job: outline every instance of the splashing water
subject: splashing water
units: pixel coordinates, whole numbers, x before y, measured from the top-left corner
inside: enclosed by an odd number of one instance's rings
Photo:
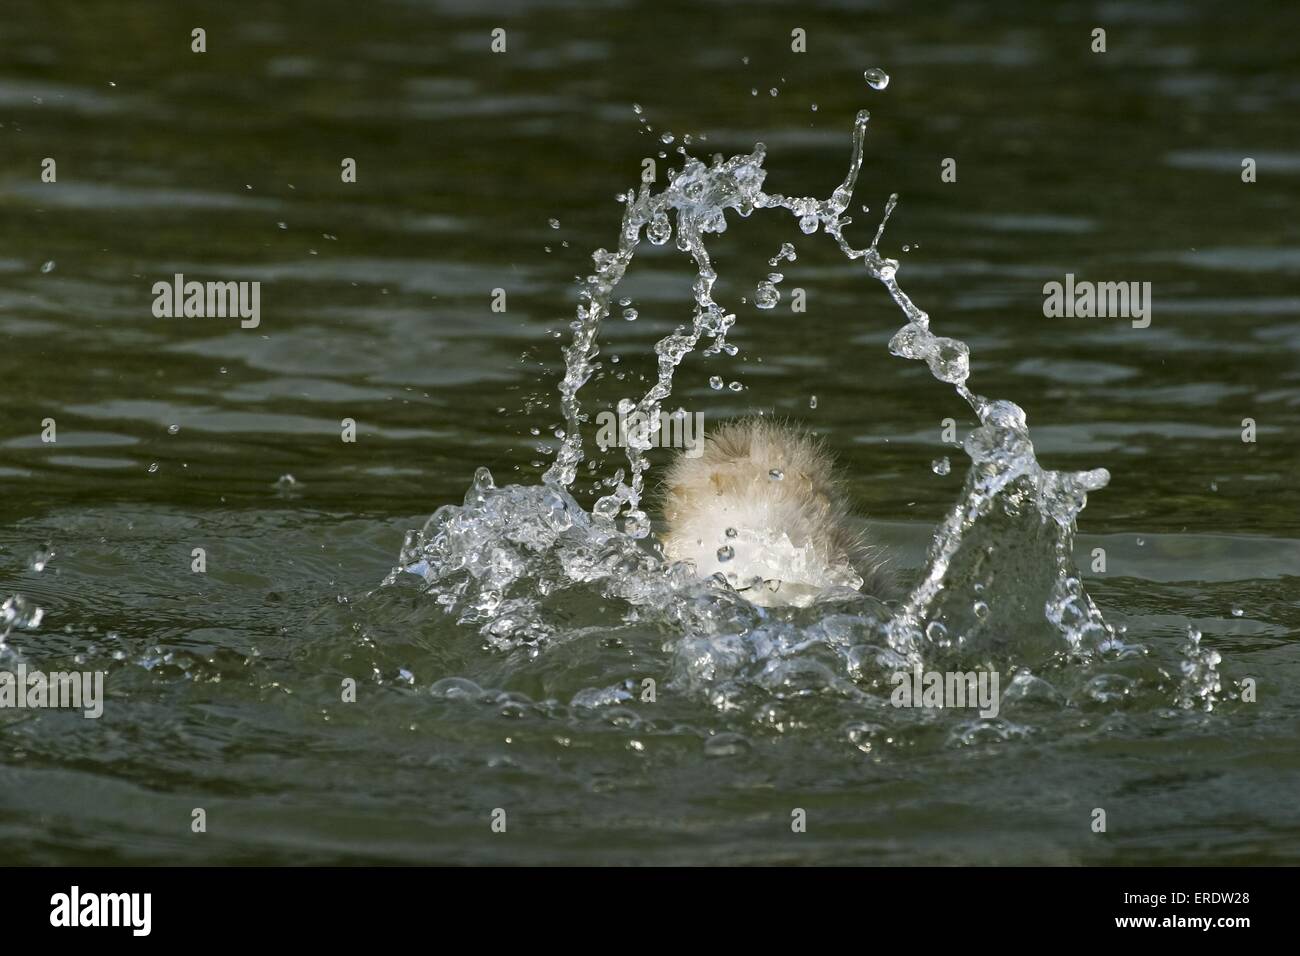
[[[726,710],[746,693],[812,682],[862,707],[880,703],[860,688],[894,669],[947,662],[1016,669],[1009,700],[1042,682],[1026,665],[1122,663],[1146,655],[1144,646],[1124,644],[1085,591],[1071,559],[1077,518],[1090,493],[1107,485],[1108,471],[1059,472],[1042,469],[1035,456],[1023,410],[1008,400],[991,400],[969,390],[970,350],[964,342],[932,333],[929,318],[898,286],[899,263],[877,249],[898,198],[891,194],[870,246],[855,249],[843,233],[853,220],[845,216],[859,175],[869,114],[862,110],[854,123],[849,171],[826,200],[764,192],[765,147],[707,165],[680,149],[686,163],[659,193],[648,183],[625,195],[617,247],[593,253],[594,272],[585,278],[559,390],[565,423],[555,460],[538,486],[496,487],[488,470],[480,468],[462,506],[442,506],[419,532],[409,532],[387,586],[415,573],[437,602],[499,650],[531,652],[581,631],[571,620],[591,612],[581,592],[623,602],[622,620],[662,624],[675,634],[672,681]],[[960,496],[934,534],[924,568],[911,591],[894,609],[853,591],[832,588],[810,610],[775,613],[755,608],[718,576],[701,583],[687,567],[667,564],[643,544],[652,526],[642,506],[651,440],[679,364],[707,338],[704,355],[738,352],[727,339],[737,317],[712,297],[717,277],[705,240],[728,229],[728,213],[744,218],[762,209],[785,209],[805,235],[821,231],[885,288],[906,319],[888,343],[893,355],[926,363],[935,380],[949,384],[970,407],[978,423],[963,443],[971,462]],[[580,391],[599,367],[599,332],[642,237],[659,246],[674,237],[696,268],[692,320],[654,344],[658,374],[644,395],[620,399],[618,412],[652,424],[627,436],[626,465],[603,483],[611,489],[587,514],[569,492],[585,456]],[[1217,653],[1206,653],[1190,642],[1175,703],[1211,709],[1218,686]],[[781,274],[772,272],[758,287],[756,306],[775,306]],[[796,257],[788,242],[768,265]]]

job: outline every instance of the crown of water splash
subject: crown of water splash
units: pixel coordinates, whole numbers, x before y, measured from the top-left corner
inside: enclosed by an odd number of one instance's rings
[[[759,143],[752,152],[708,165],[690,156],[660,193],[647,184],[627,195],[617,251],[597,250],[593,257],[596,268],[582,292],[572,342],[564,351],[566,371],[559,385],[566,425],[563,442],[544,481],[569,488],[584,457],[578,391],[593,373],[601,322],[609,314],[611,298],[631,262],[643,234],[655,245],[671,239],[674,215],[677,247],[692,257],[696,268],[693,322],[656,342],[657,380],[639,399],[622,398],[618,410],[658,423],[662,402],[671,394],[674,370],[704,336],[714,340],[705,353],[735,352],[725,339],[736,318],[714,300],[711,293],[717,277],[705,245],[705,236],[725,231],[729,209],[746,218],[756,209],[783,208],[795,216],[805,235],[821,230],[832,238],[850,261],[861,259],[869,275],[883,283],[907,320],[889,342],[892,354],[925,362],[936,379],[951,384],[976,413],[981,424],[965,445],[974,462],[975,485],[938,533],[925,579],[913,594],[898,625],[901,632],[918,630],[922,615],[939,592],[950,561],[962,542],[962,525],[979,513],[982,505],[1018,477],[1030,481],[1041,513],[1053,519],[1068,537],[1089,491],[1104,487],[1110,477],[1104,469],[1069,474],[1043,471],[1034,456],[1023,411],[1012,402],[988,400],[969,391],[969,349],[964,342],[931,333],[928,315],[912,302],[897,283],[898,261],[881,255],[877,248],[898,197],[891,194],[871,245],[854,249],[843,233],[852,220],[845,216],[861,167],[869,113],[858,113],[853,127],[851,160],[845,178],[826,200],[763,192],[765,148]],[[614,521],[623,511],[625,532],[637,539],[649,534],[649,523],[641,505],[650,442],[641,434],[627,441],[627,480],[618,479],[612,492],[597,501],[593,510],[596,520]],[[1089,600],[1083,616],[1100,644],[1114,638]]]
[[[737,353],[726,337],[737,318],[712,298],[716,274],[705,245],[706,236],[726,231],[728,210],[747,218],[755,209],[782,208],[793,214],[804,234],[823,232],[885,287],[906,318],[888,345],[893,355],[925,362],[937,380],[951,384],[979,420],[963,444],[971,462],[963,491],[935,532],[920,579],[887,621],[868,613],[852,620],[880,631],[897,661],[909,665],[951,653],[995,659],[1046,660],[1061,653],[1081,658],[1133,656],[1144,649],[1124,644],[1085,591],[1072,558],[1076,519],[1091,492],[1107,485],[1107,471],[1047,472],[1036,459],[1024,412],[1011,401],[986,399],[969,390],[970,350],[962,341],[932,334],[928,316],[899,288],[897,262],[877,250],[898,196],[891,194],[870,246],[858,250],[844,236],[849,205],[861,166],[868,113],[862,111],[853,126],[851,163],[843,182],[824,200],[763,192],[765,147],[708,165],[690,156],[659,193],[648,184],[627,195],[617,249],[594,252],[595,272],[586,278],[559,388],[566,425],[557,457],[540,487],[497,489],[485,469],[480,469],[463,507],[443,506],[419,533],[410,533],[388,584],[404,571],[419,574],[443,604],[480,628],[492,645],[507,648],[545,641],[553,626],[522,582],[535,581],[543,594],[577,583],[598,583],[605,595],[626,600],[632,608],[654,608],[681,627],[686,672],[718,676],[721,664],[768,655],[768,644],[736,650],[759,623],[735,603],[724,582],[701,584],[682,566],[665,566],[635,544],[651,532],[641,504],[651,438],[678,365],[706,337],[705,354]],[[656,343],[657,381],[638,399],[623,397],[617,410],[653,424],[647,429],[629,431],[626,452],[629,467],[605,482],[614,489],[586,513],[568,491],[584,458],[579,391],[596,369],[601,323],[643,237],[660,246],[674,237],[678,248],[692,258],[696,269],[693,319]],[[1212,707],[1218,662],[1205,655],[1184,677],[1185,700]],[[776,273],[759,285],[758,308],[774,306]],[[770,264],[795,257],[787,242]]]

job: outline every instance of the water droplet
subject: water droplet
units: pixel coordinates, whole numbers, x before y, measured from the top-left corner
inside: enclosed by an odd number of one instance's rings
[[[726,537],[731,538],[735,538],[738,536],[738,532],[736,528],[732,527],[728,527],[724,532]]]
[[[154,462],[149,465],[147,469],[149,473],[156,473],[159,468],[158,462]]]
[[[180,426],[176,424],[170,424],[167,429],[168,433],[173,435],[178,433],[180,429]]]
[[[882,90],[886,88],[890,82],[890,78],[884,70],[877,68],[872,68],[864,71],[864,78],[870,87],[876,90]]]
[[[771,280],[764,280],[757,284],[755,295],[755,306],[760,309],[772,309],[777,305],[780,299],[780,293]]]
[[[638,317],[638,311],[634,308],[629,307],[624,309],[622,315],[626,321],[635,321]]]
[[[816,215],[809,214],[800,218],[799,223],[799,227],[802,232],[806,234],[812,234],[816,232],[820,221]]]
[[[931,468],[934,473],[941,476],[945,476],[949,474],[951,469],[950,462],[946,456],[931,462]]]
[[[647,228],[647,235],[651,243],[657,245],[663,245],[671,238],[672,230],[671,225],[666,214],[662,213],[657,213]]]
[[[784,477],[783,471],[774,468],[769,471],[769,479],[775,481],[781,481]]]
[[[715,390],[721,390],[723,387],[723,381],[720,376],[714,376],[710,377],[709,382],[710,387]]]
[[[660,137],[660,141],[665,144],[670,144],[675,140],[672,134],[668,132],[664,132]]]
[[[56,264],[54,260],[47,260],[40,268],[40,272],[43,274],[47,274],[51,272],[55,269]]]
[[[1231,613],[1233,617],[1239,618],[1244,616],[1244,609],[1238,606],[1233,606],[1231,609]]]
[[[818,397],[815,395],[811,395],[809,401],[809,409],[816,409],[818,406]]]
[[[718,549],[716,553],[717,559],[720,562],[726,562],[732,560],[734,557],[734,548],[730,546],[723,546]]]
[[[778,92],[777,88],[770,88],[769,93],[770,97],[774,97],[778,96]]]
[[[555,218],[548,219],[549,226],[553,229],[560,229],[560,224],[559,220]]]
[[[734,381],[728,384],[728,388],[734,392],[738,392],[743,390],[744,388],[743,384],[738,381]]]

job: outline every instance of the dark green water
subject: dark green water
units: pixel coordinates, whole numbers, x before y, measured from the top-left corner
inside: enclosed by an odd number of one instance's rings
[[[38,627],[12,631],[3,665],[107,671],[105,715],[0,710],[0,863],[576,863],[1275,863],[1300,861],[1300,487],[1300,150],[1294,4],[965,4],[919,12],[910,4],[481,4],[297,2],[58,5],[6,0],[0,55],[0,598],[18,593],[45,611]],[[586,590],[537,601],[558,636],[497,650],[411,584],[378,590],[404,537],[440,505],[460,502],[480,465],[502,483],[536,484],[548,456],[534,448],[557,426],[560,349],[593,248],[616,243],[620,204],[663,130],[708,137],[699,154],[768,147],[768,189],[825,197],[844,175],[854,114],[873,112],[850,232],[865,245],[891,191],[902,197],[881,243],[938,332],[970,343],[973,387],[1026,408],[1038,457],[1050,469],[1109,468],[1113,479],[1082,514],[1077,553],[1091,597],[1147,653],[1129,684],[1061,661],[1034,669],[1057,693],[1006,704],[997,731],[974,731],[948,713],[907,720],[854,699],[881,686],[818,646],[773,678],[757,665],[735,698],[683,681],[678,631]],[[901,317],[887,295],[821,237],[802,237],[787,217],[753,217],[717,240],[718,298],[736,307],[738,357],[686,358],[672,400],[717,420],[761,408],[805,421],[825,434],[907,576],[960,491],[967,458],[939,440],[944,417],[970,429],[971,412],[921,366],[887,354]],[[590,389],[594,405],[643,389],[653,342],[690,317],[690,271],[670,246],[639,257],[625,285],[641,317],[608,322],[603,347],[622,361]],[[152,284],[174,275],[262,282],[260,327],[220,318],[154,318]],[[1042,285],[1065,277],[1153,283],[1153,322],[1043,316]],[[1179,649],[1191,624],[1223,659],[1214,709],[1177,707]],[[739,306],[783,240],[799,248],[783,286],[807,289],[807,313]],[[650,677],[662,682],[658,702],[594,703],[588,692]],[[830,645],[843,620],[812,609],[784,623]],[[1242,678],[1258,681],[1257,703],[1231,699]],[[867,67],[890,71],[884,92],[862,82]],[[790,52],[792,28],[807,30],[809,53]],[[483,692],[448,693],[447,677],[472,681]],[[489,52],[493,27],[507,29],[507,53]],[[207,53],[190,52],[192,28],[207,29]],[[357,159],[357,183],[340,182],[342,158]],[[791,808],[807,810],[807,833],[791,833]],[[1258,161],[1258,182],[1241,182],[1242,157]],[[1107,29],[1107,53],[1089,51],[1095,26]],[[940,182],[943,158],[957,159],[957,182]],[[339,700],[346,677],[359,681],[357,703]],[[494,808],[508,811],[507,833],[490,831]],[[43,158],[57,160],[57,183],[41,182]],[[1106,573],[1089,570],[1095,547],[1107,549]],[[357,421],[358,441],[340,441],[342,419]],[[191,832],[193,808],[207,811],[207,833]],[[195,547],[206,549],[207,573],[190,571]],[[713,374],[746,390],[711,390]]]

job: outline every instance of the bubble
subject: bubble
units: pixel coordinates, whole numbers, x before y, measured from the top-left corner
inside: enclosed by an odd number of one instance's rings
[[[784,473],[779,469],[774,468],[769,471],[769,479],[775,481],[781,481],[784,477]]]
[[[557,218],[552,218],[547,221],[551,229],[559,229],[561,224]]]
[[[1233,606],[1231,609],[1231,616],[1239,618],[1244,616],[1244,609],[1238,606]]]
[[[731,538],[735,538],[738,536],[738,532],[736,528],[732,527],[728,527],[724,532],[726,537]]]
[[[728,387],[731,391],[736,392],[742,391],[744,389],[744,385],[738,381],[734,381],[730,383],[729,382]]]
[[[152,462],[148,467],[147,471],[150,473],[156,473],[159,469],[159,462]]]
[[[54,260],[49,260],[41,265],[40,270],[41,274],[47,274],[51,272],[55,269],[56,264]]]
[[[818,406],[818,397],[815,395],[811,395],[809,399],[809,409],[816,409]]]
[[[174,435],[178,433],[180,429],[180,426],[176,424],[170,424],[167,429],[168,433]]]
[[[674,138],[672,134],[668,132],[664,132],[659,138],[662,143],[666,145],[674,142]]]
[[[877,90],[884,90],[888,85],[890,81],[890,77],[883,69],[875,68],[864,70],[864,78],[871,88]]]
[[[931,469],[936,475],[945,476],[949,474],[951,467],[949,459],[946,456],[936,460],[931,463]]]
[[[799,221],[799,227],[802,232],[806,234],[812,234],[816,232],[820,221],[816,215],[809,214],[801,217]]]
[[[621,316],[628,322],[635,321],[638,317],[638,311],[634,308],[629,307],[624,309]]]
[[[717,549],[716,555],[718,562],[727,562],[733,559],[735,554],[734,548],[728,545],[725,545]]]
[[[721,390],[724,386],[722,378],[716,375],[709,378],[709,386],[714,390]]]

